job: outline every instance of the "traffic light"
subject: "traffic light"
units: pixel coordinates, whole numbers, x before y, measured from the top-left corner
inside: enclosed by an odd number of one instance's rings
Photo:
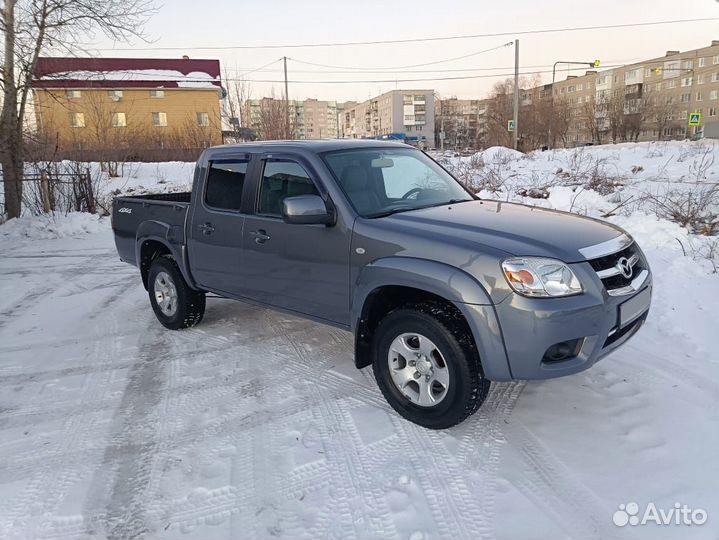
[[[596,59],[593,63],[593,67],[595,68],[599,68],[601,64],[601,61],[598,59]]]

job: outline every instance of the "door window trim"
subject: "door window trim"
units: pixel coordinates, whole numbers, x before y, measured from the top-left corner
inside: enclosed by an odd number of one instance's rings
[[[260,201],[264,179],[265,169],[268,162],[288,162],[297,164],[305,172],[317,191],[319,196],[326,202],[326,197],[322,196],[323,191],[322,187],[315,178],[315,174],[309,170],[307,166],[296,156],[278,155],[268,154],[261,157],[259,161],[259,173],[257,176],[256,188],[253,212],[254,216],[277,221],[283,221],[282,215],[269,214],[260,212]]]

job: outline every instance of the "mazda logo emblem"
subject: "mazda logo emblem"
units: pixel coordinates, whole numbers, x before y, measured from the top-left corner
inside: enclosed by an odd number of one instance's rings
[[[628,279],[632,277],[633,271],[632,266],[629,260],[625,257],[623,257],[618,260],[617,264],[617,268],[622,275],[623,276]]]

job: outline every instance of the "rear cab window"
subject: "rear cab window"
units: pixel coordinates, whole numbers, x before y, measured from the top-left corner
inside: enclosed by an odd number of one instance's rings
[[[249,160],[218,160],[210,163],[208,172],[204,197],[204,202],[209,208],[219,210],[240,212],[243,192],[248,168]]]

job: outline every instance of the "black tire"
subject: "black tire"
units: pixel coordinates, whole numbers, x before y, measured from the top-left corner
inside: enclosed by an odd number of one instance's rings
[[[162,255],[153,261],[148,274],[148,292],[153,310],[160,323],[168,329],[177,330],[197,325],[202,320],[205,310],[206,302],[205,293],[191,289],[185,281],[174,259]],[[169,277],[176,293],[174,311],[170,314],[165,313],[158,303],[155,290],[156,278],[162,273]]]
[[[432,429],[445,429],[460,423],[476,411],[488,395],[491,383],[484,376],[475,344],[466,323],[459,313],[439,304],[419,304],[398,309],[391,312],[380,322],[373,338],[373,372],[378,385],[388,403],[404,418],[421,426]],[[392,379],[388,358],[390,347],[395,338],[405,333],[417,333],[427,337],[437,346],[448,368],[449,382],[445,397],[435,405],[426,407],[415,404],[402,393]]]

